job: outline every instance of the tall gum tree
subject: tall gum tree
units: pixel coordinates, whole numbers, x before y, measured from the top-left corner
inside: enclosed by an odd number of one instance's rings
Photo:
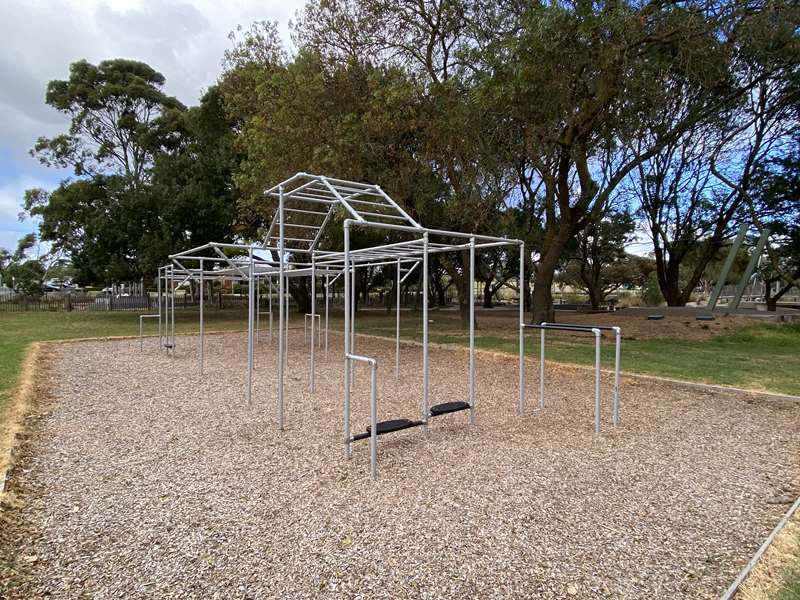
[[[732,67],[752,41],[752,21],[765,18],[755,2],[666,4],[658,2],[639,4],[613,1],[597,3],[575,2],[531,6],[522,12],[516,27],[486,47],[484,85],[500,110],[506,110],[516,136],[543,188],[544,237],[542,254],[536,266],[533,299],[533,322],[553,319],[552,292],[553,276],[564,251],[577,232],[598,219],[616,190],[640,164],[644,163],[687,130],[708,119],[717,118],[771,74],[769,65],[744,81],[732,77]],[[677,88],[687,105],[682,117],[665,128],[655,128],[650,145],[630,154],[625,146],[642,137]],[[774,8],[770,18],[787,21],[788,4],[769,4]]]

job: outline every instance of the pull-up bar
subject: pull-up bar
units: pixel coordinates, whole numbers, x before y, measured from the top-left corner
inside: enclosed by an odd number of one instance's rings
[[[590,326],[566,324],[555,324],[543,323],[539,325],[527,324],[520,324],[520,336],[523,341],[525,329],[535,329],[540,331],[540,391],[538,411],[544,409],[544,370],[545,348],[545,334],[546,330],[567,331],[575,333],[592,333],[595,337],[595,401],[594,410],[595,432],[599,433],[601,429],[601,418],[600,414],[601,404],[600,382],[601,372],[601,337],[604,330],[615,332],[616,344],[615,376],[613,410],[613,422],[616,427],[618,423],[619,409],[618,384],[619,378],[619,364],[621,331],[619,327],[599,326]],[[524,382],[521,377],[520,394],[520,403],[519,410],[522,415],[525,411],[525,391]]]

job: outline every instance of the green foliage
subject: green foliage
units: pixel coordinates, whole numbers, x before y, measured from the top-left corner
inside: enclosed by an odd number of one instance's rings
[[[61,167],[72,167],[76,176],[92,175],[109,171],[123,175],[133,183],[141,183],[146,177],[148,168],[159,145],[154,124],[159,117],[170,110],[182,110],[183,106],[176,99],[163,94],[164,77],[144,63],[122,59],[101,61],[97,66],[83,60],[70,65],[70,79],[50,81],[46,95],[47,104],[72,118],[69,132],[51,139],[40,138],[32,151],[44,164]]]
[[[624,285],[632,285],[636,283],[638,272],[638,263],[628,257],[625,251],[626,244],[631,241],[635,226],[633,218],[627,211],[612,210],[598,223],[592,223],[576,236],[577,248],[566,268],[560,275],[560,280],[588,293],[592,307],[596,309],[611,293]]]
[[[237,198],[231,176],[238,163],[233,147],[234,131],[225,114],[218,90],[212,87],[201,100],[200,106],[186,110],[178,101],[162,93],[164,77],[145,64],[126,60],[111,60],[95,66],[83,61],[71,65],[69,81],[52,81],[48,87],[47,102],[73,117],[69,133],[50,140],[40,139],[34,151],[45,164],[73,167],[76,178],[64,180],[55,190],[27,190],[24,205],[27,215],[39,218],[41,239],[52,242],[54,249],[71,257],[78,284],[105,283],[153,276],[169,254],[211,241],[232,241]]]
[[[649,306],[658,306],[664,303],[664,298],[659,285],[658,279],[655,272],[651,272],[647,278],[642,289],[642,299],[645,304]]]

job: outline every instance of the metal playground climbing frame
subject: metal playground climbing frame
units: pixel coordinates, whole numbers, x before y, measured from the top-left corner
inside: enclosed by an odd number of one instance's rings
[[[252,405],[254,360],[262,315],[268,316],[270,341],[273,335],[273,291],[278,291],[276,420],[279,428],[284,429],[285,374],[288,367],[288,318],[289,280],[295,278],[310,279],[311,312],[305,318],[310,319],[309,388],[314,393],[317,345],[321,350],[322,319],[316,308],[318,279],[325,281],[324,351],[327,358],[328,348],[330,286],[341,277],[344,283],[343,440],[345,457],[350,458],[354,441],[370,439],[371,477],[377,478],[377,436],[418,426],[427,433],[431,418],[464,410],[473,425],[476,411],[474,289],[476,252],[490,248],[504,247],[519,252],[519,283],[524,282],[525,244],[521,240],[428,228],[421,225],[377,185],[299,173],[264,192],[278,203],[262,244],[210,243],[171,255],[169,264],[158,270],[158,322],[160,347],[169,353],[175,353],[175,290],[190,280],[198,283],[200,300],[199,368],[202,374],[204,362],[203,286],[210,280],[248,283],[248,309],[246,399]],[[395,377],[400,377],[400,285],[416,270],[421,269],[422,323],[422,359],[420,418],[378,421],[377,360],[356,354],[355,317],[356,270],[371,267],[387,267],[395,269],[397,301],[396,306]],[[468,256],[468,265],[461,266],[469,282],[469,349],[468,384],[464,400],[429,406],[429,260],[431,255],[458,252]],[[523,285],[519,285],[519,394],[517,413],[525,414],[525,331],[532,327],[541,329],[543,339],[545,329],[594,333],[596,341],[595,430],[600,432],[600,327],[548,325],[531,326],[524,323]],[[370,368],[370,423],[365,432],[352,434],[350,406],[353,380],[358,363]],[[353,248],[351,233],[357,229],[383,233],[378,245]],[[331,227],[342,227],[343,250],[326,250],[320,247],[331,237],[322,235]],[[619,330],[615,328],[616,354],[614,389],[614,425],[618,423]],[[539,406],[535,412],[544,408],[544,347],[542,343]],[[264,282],[269,290],[269,308],[262,312],[259,294]]]

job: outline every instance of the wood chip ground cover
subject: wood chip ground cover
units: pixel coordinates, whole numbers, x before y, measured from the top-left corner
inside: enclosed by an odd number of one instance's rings
[[[40,414],[11,483],[22,507],[8,510],[1,541],[7,595],[12,598],[399,598],[709,598],[725,589],[787,508],[775,500],[799,493],[800,404],[684,389],[622,378],[622,425],[610,426],[611,380],[604,382],[604,433],[592,433],[593,377],[587,370],[548,366],[546,411],[538,416],[516,417],[517,359],[479,355],[477,424],[468,428],[465,412],[435,418],[427,438],[418,428],[379,438],[380,481],[370,482],[368,442],[357,443],[351,461],[343,460],[341,336],[332,336],[328,362],[319,352],[316,394],[308,393],[308,355],[300,332],[291,332],[285,432],[275,428],[274,348],[259,344],[253,406],[244,403],[246,350],[244,334],[207,336],[205,377],[197,370],[196,337],[180,337],[177,357],[166,358],[149,339],[143,354],[134,340],[72,344],[59,347],[50,375],[51,396],[39,405]],[[421,351],[415,346],[403,347],[401,381],[394,380],[394,343],[360,337],[355,350],[379,360],[380,418],[419,417]],[[466,399],[467,364],[465,352],[435,347],[431,352],[431,403]],[[354,431],[364,430],[369,413],[367,372],[358,372],[353,403]],[[529,405],[535,402],[537,368],[528,364]]]

